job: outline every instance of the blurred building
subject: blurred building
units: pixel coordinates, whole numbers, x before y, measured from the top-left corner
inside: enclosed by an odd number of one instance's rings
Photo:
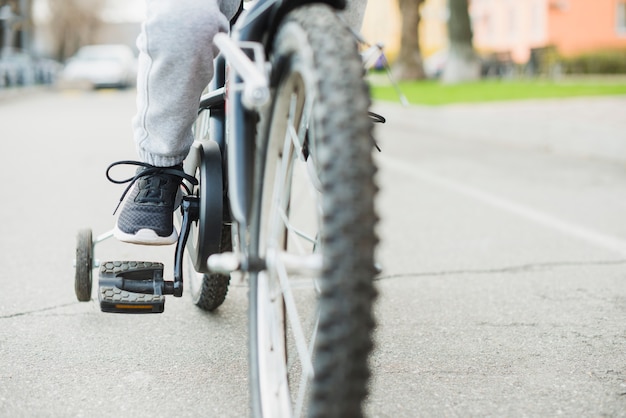
[[[603,49],[626,48],[626,0],[469,0],[475,47],[481,53],[508,53],[515,62],[524,63],[530,58],[531,50],[552,46],[565,56]],[[401,23],[397,0],[370,0],[364,22],[363,33],[370,42],[384,42],[390,55],[394,56],[399,47]],[[446,49],[448,44],[447,29],[448,9],[447,0],[426,0],[421,7],[420,44],[424,58],[435,56]]]
[[[474,33],[474,45],[478,51],[506,51],[510,53],[514,61],[521,63],[528,61],[532,49],[554,46],[564,57],[597,50],[620,48],[626,48],[626,0],[471,0],[470,11]]]
[[[363,21],[362,34],[369,43],[382,43],[385,47],[387,52],[390,57],[394,57],[397,53],[399,49],[401,31],[400,20],[400,15],[397,0],[369,0]]]

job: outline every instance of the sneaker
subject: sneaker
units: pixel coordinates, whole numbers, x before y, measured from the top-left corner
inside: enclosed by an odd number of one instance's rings
[[[129,161],[120,161],[110,165],[107,171],[107,178],[111,181],[118,184],[131,182],[121,197],[118,207],[119,211],[113,233],[118,240],[130,243],[148,245],[167,245],[175,243],[179,236],[173,224],[173,214],[180,201],[181,185],[184,179],[189,181],[193,184],[197,184],[196,179],[184,173],[182,165],[170,167],[157,167],[144,163]],[[112,179],[109,175],[110,168],[120,164],[140,165],[134,177],[120,181]]]

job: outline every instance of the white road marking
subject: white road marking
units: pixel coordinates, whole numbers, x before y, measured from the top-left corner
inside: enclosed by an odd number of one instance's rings
[[[376,158],[389,169],[399,171],[415,179],[436,185],[510,213],[514,214],[548,228],[582,240],[626,257],[626,240],[601,233],[580,225],[565,221],[553,215],[539,211],[530,207],[505,199],[484,191],[418,168],[408,163],[379,154]]]

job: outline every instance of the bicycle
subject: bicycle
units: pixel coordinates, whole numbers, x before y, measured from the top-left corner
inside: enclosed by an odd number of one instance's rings
[[[374,258],[377,242],[374,202],[377,191],[373,158],[373,121],[363,64],[355,39],[335,15],[343,0],[301,1],[259,0],[236,20],[230,35],[220,34],[214,40],[220,51],[211,87],[201,98],[194,143],[183,169],[196,180],[185,181],[186,193],[178,217],[181,231],[176,250],[173,282],[163,280],[162,263],[106,262],[99,267],[99,299],[103,312],[163,312],[165,295],[182,296],[184,269],[189,277],[193,302],[202,309],[214,310],[225,300],[231,272],[244,272],[249,283],[249,369],[251,414],[256,417],[343,417],[362,416],[370,373],[368,359],[373,347],[372,335],[375,324],[372,309],[376,294],[373,279],[377,273]],[[78,234],[75,288],[79,300],[91,299],[91,270],[95,265],[93,250],[97,243],[110,237],[110,232],[93,240],[89,229]]]

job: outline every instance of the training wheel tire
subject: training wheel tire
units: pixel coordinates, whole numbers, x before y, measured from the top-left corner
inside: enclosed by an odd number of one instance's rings
[[[92,284],[93,254],[92,230],[88,229],[81,229],[77,235],[75,270],[75,291],[77,300],[83,302],[91,300]]]
[[[214,273],[197,273],[191,266],[188,270],[190,275],[190,289],[193,303],[204,311],[213,311],[223,304],[227,295],[230,281],[230,274]],[[231,229],[230,225],[226,224],[222,227],[220,252],[232,251]]]

